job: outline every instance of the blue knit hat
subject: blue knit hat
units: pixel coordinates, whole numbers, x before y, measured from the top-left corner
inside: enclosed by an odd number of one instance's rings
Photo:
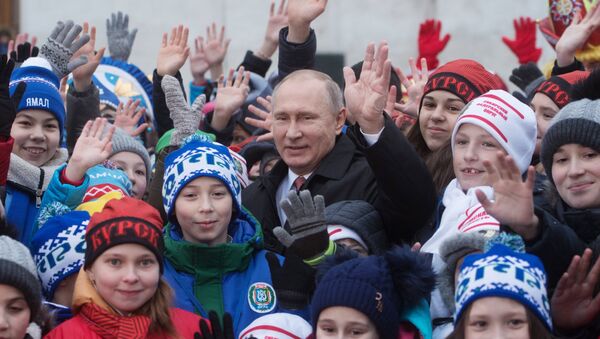
[[[31,246],[33,257],[37,267],[37,272],[42,284],[43,293],[45,298],[50,301],[53,297],[56,289],[61,282],[73,274],[77,273],[83,265],[86,245],[85,244],[85,233],[90,217],[88,213],[84,211],[73,211],[66,214],[53,217],[47,221],[41,229],[34,236]]]
[[[170,220],[174,212],[175,201],[181,189],[196,178],[208,176],[222,181],[229,191],[232,196],[236,211],[241,211],[241,187],[237,177],[236,166],[228,148],[218,143],[215,143],[202,136],[193,135],[188,142],[182,145],[181,148],[169,154],[165,161],[164,181],[162,190],[163,204],[169,220]]]
[[[105,194],[112,191],[119,191],[127,196],[131,196],[132,188],[132,184],[127,175],[121,170],[111,167],[110,161],[104,165],[97,165],[89,169],[86,173],[89,177],[89,182],[88,187],[82,201],[83,203],[96,199]]]
[[[428,298],[435,285],[435,276],[428,259],[412,251],[406,247],[397,247],[381,256],[372,256],[348,259],[347,257],[333,257],[324,262],[319,269],[317,285],[311,304],[311,310],[313,329],[315,329],[320,313],[325,309],[330,307],[341,306],[352,308],[366,315],[375,326],[380,338],[397,338],[401,318],[401,314],[417,306],[422,299]]]
[[[9,87],[11,96],[13,95],[19,82],[25,82],[27,85],[25,91],[17,109],[17,114],[23,110],[36,109],[43,110],[52,114],[58,121],[60,130],[61,140],[63,140],[64,132],[65,107],[59,91],[60,83],[56,75],[52,72],[52,68],[46,59],[39,57],[30,57],[21,66],[12,73]]]
[[[524,253],[519,253],[502,244],[496,244],[488,252],[481,254],[472,254],[465,257],[456,285],[455,301],[456,309],[454,321],[455,325],[468,307],[478,299],[486,297],[500,297],[512,299],[522,304],[534,313],[546,326],[551,333],[552,323],[550,312],[550,306],[546,289],[546,274],[542,263],[536,256]]]

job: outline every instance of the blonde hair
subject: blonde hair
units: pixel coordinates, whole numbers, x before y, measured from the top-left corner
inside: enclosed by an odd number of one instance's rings
[[[173,298],[173,292],[170,286],[161,277],[156,291],[151,299],[149,300],[138,310],[133,314],[147,316],[150,318],[151,322],[149,330],[149,334],[160,334],[172,338],[178,338],[178,335],[171,318],[170,309]]]

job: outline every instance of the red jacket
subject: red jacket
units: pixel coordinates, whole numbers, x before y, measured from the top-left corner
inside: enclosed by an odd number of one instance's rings
[[[47,339],[62,338],[82,338],[99,339],[103,338],[100,334],[95,331],[93,326],[80,314],[78,314],[54,329],[43,338]],[[201,317],[192,313],[176,308],[171,308],[170,313],[175,328],[180,338],[194,338],[194,333],[199,331],[199,322]],[[129,335],[125,333],[121,333],[118,338],[129,339],[138,339],[137,337]],[[165,338],[164,335],[156,334],[151,336],[147,336],[147,339],[154,339]]]

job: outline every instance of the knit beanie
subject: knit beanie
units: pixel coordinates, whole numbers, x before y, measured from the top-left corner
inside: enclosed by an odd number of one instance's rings
[[[59,91],[60,85],[59,79],[52,71],[52,67],[46,59],[39,57],[31,57],[24,61],[22,65],[12,73],[9,86],[11,97],[20,81],[27,84],[25,91],[17,109],[17,113],[22,111],[31,109],[42,110],[49,112],[57,119],[62,141],[64,133],[65,107]]]
[[[85,249],[85,231],[90,219],[89,214],[83,211],[74,211],[66,214],[50,218],[39,231],[38,230],[33,238],[31,247],[33,255],[37,268],[37,273],[42,283],[42,287],[44,296],[48,302],[52,300],[56,289],[62,281],[73,274],[78,272],[83,265]]]
[[[424,298],[428,298],[435,284],[435,276],[428,259],[413,252],[407,247],[397,247],[384,255],[355,258],[332,257],[325,261],[319,268],[317,286],[311,302],[311,311],[313,331],[315,331],[320,313],[326,308],[338,306],[348,307],[356,310],[367,316],[375,326],[380,338],[396,338],[398,331],[402,313],[414,307]]]
[[[146,168],[146,181],[149,182],[151,174],[151,163],[150,156],[147,150],[142,143],[142,142],[131,136],[121,129],[117,127],[112,138],[112,150],[111,154],[109,158],[118,153],[123,152],[130,152],[138,155],[143,161]]]
[[[200,177],[211,177],[220,180],[226,186],[230,193],[234,204],[235,210],[239,212],[241,209],[241,187],[237,177],[236,166],[228,148],[218,143],[212,142],[209,139],[201,137],[192,137],[189,141],[183,144],[180,149],[170,153],[165,160],[165,164],[164,181],[162,190],[163,204],[168,217],[170,221],[174,221],[174,211],[175,201],[180,191],[190,182]]]
[[[455,136],[461,125],[468,123],[481,127],[493,137],[514,160],[521,173],[526,172],[534,152],[537,133],[537,125],[535,115],[532,109],[507,92],[500,90],[492,90],[478,97],[465,106],[455,124],[451,139],[451,145],[454,153]]]
[[[287,313],[273,313],[262,316],[256,319],[244,329],[240,332],[239,339],[304,339],[309,338],[312,332],[312,328],[308,322],[298,315]]]
[[[507,298],[517,301],[530,310],[544,323],[548,330],[552,333],[552,322],[550,312],[550,305],[546,290],[546,275],[543,265],[537,256],[516,252],[503,244],[496,244],[486,253],[468,255],[463,262],[458,278],[455,296],[455,302],[456,310],[454,318],[455,325],[463,315],[464,311],[477,299],[488,297],[496,297]]]
[[[589,72],[585,71],[575,71],[569,73],[553,76],[540,84],[535,91],[535,93],[542,93],[549,97],[558,107],[560,109],[562,108],[571,101],[571,89],[573,85],[589,76]]]
[[[489,71],[476,61],[465,59],[459,59],[447,63],[435,70],[430,76],[424,88],[420,106],[422,106],[423,99],[427,93],[438,90],[442,90],[447,91],[459,97],[465,104],[486,92],[495,89],[501,89],[505,86],[494,73]]]
[[[337,202],[327,206],[325,210],[325,218],[327,225],[332,225],[328,229],[329,234],[332,241],[345,238],[351,238],[362,244],[370,253],[381,254],[388,250],[389,244],[380,214],[372,205],[367,202],[360,200],[348,200]],[[352,231],[356,236],[351,236]]]
[[[25,245],[7,236],[0,236],[0,284],[10,285],[22,292],[29,307],[31,312],[30,321],[36,319],[41,308],[42,296],[42,292],[39,280],[38,280],[36,267],[29,250]]]
[[[101,254],[110,248],[120,244],[133,243],[141,245],[145,247],[155,254],[162,274],[163,270],[163,262],[162,255],[164,247],[162,235],[162,220],[158,211],[147,203],[135,198],[125,197],[121,199],[114,199],[109,201],[100,212],[95,213],[91,218],[88,225],[85,237],[86,244],[84,269],[88,269]]]
[[[105,165],[97,165],[89,169],[86,173],[89,178],[89,183],[82,201],[84,203],[97,199],[105,194],[114,191],[118,191],[127,196],[131,196],[132,186],[131,182],[126,174],[121,170],[115,168],[111,168],[109,163]]]
[[[600,100],[581,99],[570,103],[560,110],[558,114],[553,118],[549,127],[546,132],[542,141],[541,152],[541,160],[549,180],[553,183],[552,172],[552,162],[553,156],[561,146],[568,144],[577,144],[591,148],[596,151],[600,150]]]
[[[164,133],[159,139],[155,147],[155,154],[159,154],[162,150],[171,145],[171,137],[175,129],[171,129]],[[194,133],[199,136],[204,136],[210,140],[211,141],[215,142],[216,138],[214,134],[204,132],[200,130],[198,130]]]

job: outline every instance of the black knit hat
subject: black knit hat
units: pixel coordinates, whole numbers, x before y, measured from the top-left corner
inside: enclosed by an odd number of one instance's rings
[[[554,117],[542,141],[541,154],[541,160],[550,181],[553,182],[552,173],[552,162],[553,156],[561,146],[568,144],[577,144],[600,151],[600,100],[581,99],[570,103],[560,110],[558,114]]]
[[[37,319],[41,308],[42,296],[41,284],[37,276],[37,269],[30,253],[26,246],[19,242],[7,236],[0,236],[0,284],[4,284],[12,286],[22,292],[29,307],[30,311],[30,321]]]
[[[380,338],[396,338],[397,336],[402,313],[418,304],[420,300],[429,296],[435,284],[435,275],[427,258],[411,251],[408,247],[397,247],[381,256],[372,256],[356,258],[340,257],[332,257],[325,261],[319,269],[317,286],[311,302],[311,311],[313,328],[315,329],[320,313],[326,308],[338,306],[350,307],[366,315],[375,326]]]

